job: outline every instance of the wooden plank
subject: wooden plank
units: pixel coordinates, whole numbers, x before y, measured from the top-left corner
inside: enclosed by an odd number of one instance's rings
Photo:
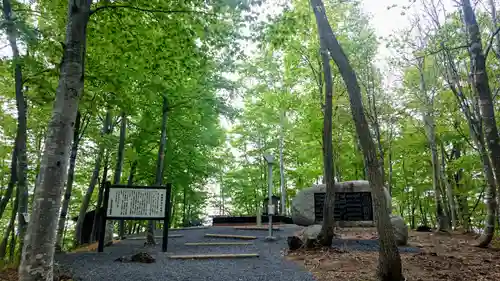
[[[257,237],[256,236],[252,236],[236,235],[217,234],[205,234],[205,237],[222,238],[228,238],[239,239],[248,240],[257,239]]]
[[[241,230],[259,230],[266,231],[268,230],[268,226],[235,226],[234,229]],[[273,230],[275,231],[279,231],[282,230],[278,227],[273,227]]]
[[[142,237],[128,237],[127,240],[144,240],[146,239],[145,235],[144,237],[140,236]],[[185,236],[182,234],[171,234],[167,236],[169,237],[167,238],[177,238]],[[153,238],[157,238],[159,239],[164,237],[162,236],[156,236]]]
[[[192,226],[194,227],[189,227],[173,228],[169,228],[169,231],[184,230],[202,229],[206,229],[210,227],[208,226]]]
[[[223,258],[242,258],[255,257],[259,257],[259,253],[250,253],[246,254],[205,254],[185,255],[172,255],[168,257],[171,259],[202,259]]]
[[[226,246],[245,245],[253,245],[253,243],[249,242],[188,242],[190,243],[186,243],[183,245],[190,246]]]

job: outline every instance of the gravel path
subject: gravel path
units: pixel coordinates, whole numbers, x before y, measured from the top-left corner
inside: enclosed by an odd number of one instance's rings
[[[151,247],[143,248],[144,240],[134,240],[128,239],[109,247],[106,247],[103,253],[73,253],[56,256],[58,264],[71,268],[74,274],[75,280],[90,281],[137,281],[141,280],[182,281],[212,280],[217,281],[314,281],[313,275],[292,262],[287,261],[281,256],[281,252],[286,246],[286,237],[297,229],[293,226],[283,226],[281,231],[275,231],[276,241],[267,243],[264,239],[268,231],[252,230],[237,230],[230,227],[215,227],[204,229],[196,229],[169,231],[169,234],[183,234],[183,237],[175,238],[169,238],[168,253],[161,253],[161,244]],[[168,259],[166,255],[177,254],[202,254],[206,253],[259,253],[259,258],[218,259],[200,260],[180,260]],[[150,264],[113,262],[119,257],[133,254],[140,251],[148,252],[156,259],[156,263]],[[185,246],[184,242],[222,242],[222,241],[245,242],[253,242],[253,245],[225,246]],[[259,237],[255,240],[244,240],[213,238],[204,237],[205,233],[251,235]],[[156,241],[161,243],[161,238]]]

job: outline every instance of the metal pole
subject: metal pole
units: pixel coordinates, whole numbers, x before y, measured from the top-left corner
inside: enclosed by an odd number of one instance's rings
[[[271,208],[271,206],[274,207],[272,203],[272,177],[272,163],[268,163],[268,170],[269,168],[268,177],[268,209],[269,229],[269,238],[271,239],[273,235],[272,216],[274,213],[274,208]]]

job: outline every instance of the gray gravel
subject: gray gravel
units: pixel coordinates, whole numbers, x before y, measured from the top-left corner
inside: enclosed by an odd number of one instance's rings
[[[143,248],[144,240],[125,240],[110,247],[106,247],[104,253],[73,253],[56,256],[56,262],[73,269],[75,280],[90,281],[135,281],[141,280],[176,281],[218,280],[225,281],[277,281],[281,280],[292,281],[313,281],[314,279],[311,273],[292,262],[287,261],[281,256],[281,252],[286,246],[286,237],[293,232],[296,228],[287,225],[282,231],[276,231],[274,236],[279,240],[272,242],[267,242],[263,239],[267,236],[267,231],[236,230],[231,227],[217,227],[205,229],[197,229],[169,231],[169,234],[181,234],[185,236],[178,238],[169,238],[168,253],[161,253],[161,244],[151,247]],[[185,246],[184,242],[220,242],[225,240],[243,242],[243,240],[214,238],[204,238],[204,233],[252,235],[259,238],[255,240],[249,240],[244,242],[253,242],[253,245],[233,246]],[[258,258],[221,259],[201,260],[178,260],[168,259],[166,255],[175,254],[202,254],[204,253],[260,253]],[[156,258],[156,263],[150,264],[113,262],[117,257],[134,254],[140,251],[146,251]],[[162,235],[160,230],[156,235]],[[161,243],[160,239],[156,241]]]
[[[282,280],[291,281],[313,281],[314,279],[311,273],[292,262],[287,261],[281,256],[281,252],[287,247],[286,238],[299,228],[295,226],[280,226],[281,230],[273,232],[278,241],[266,242],[267,231],[253,230],[237,230],[231,227],[216,227],[204,229],[174,230],[168,234],[183,234],[183,237],[175,238],[169,238],[168,253],[161,253],[161,239],[157,239],[158,246],[144,248],[144,240],[135,240],[127,239],[105,249],[104,253],[70,253],[56,256],[56,261],[65,267],[71,268],[74,274],[75,280],[88,281],[137,281],[141,280],[176,281],[196,281],[200,280],[209,281],[278,281]],[[260,253],[258,258],[219,259],[201,260],[178,260],[168,259],[166,255],[197,254],[207,254],[209,253]],[[333,240],[333,247],[346,249],[350,251],[376,251],[380,248],[377,240]],[[135,254],[140,251],[148,252],[156,259],[156,263],[150,264],[113,262],[119,257]],[[184,242],[223,242],[221,241],[252,242],[252,245],[225,246],[185,246]],[[245,240],[214,238],[204,237],[204,233],[250,235],[259,237],[255,240]],[[418,252],[419,248],[400,247],[400,252]],[[161,231],[155,234],[161,236]]]

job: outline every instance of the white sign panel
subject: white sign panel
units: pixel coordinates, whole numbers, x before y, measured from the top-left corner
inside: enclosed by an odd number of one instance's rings
[[[268,205],[268,214],[271,215],[275,215],[275,205]]]
[[[154,189],[132,188],[119,188],[113,187],[109,189],[109,196],[107,214],[108,217],[116,218],[125,217],[156,218],[165,218],[165,211],[166,189]]]

